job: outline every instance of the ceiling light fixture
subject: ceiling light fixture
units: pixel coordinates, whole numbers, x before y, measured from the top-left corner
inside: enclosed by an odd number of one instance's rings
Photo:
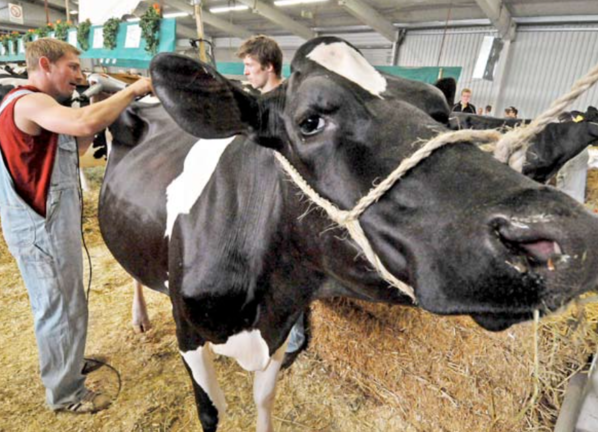
[[[248,6],[244,5],[236,5],[234,6],[213,7],[208,10],[212,13],[223,13],[233,11],[239,11],[248,10],[249,8]]]
[[[274,5],[279,6],[289,6],[307,4],[312,3],[316,3],[325,2],[329,0],[276,0],[275,2],[274,0]]]
[[[163,18],[170,18],[185,17],[191,15],[188,13],[184,12],[180,11],[182,12],[177,12],[167,13],[163,15]]]

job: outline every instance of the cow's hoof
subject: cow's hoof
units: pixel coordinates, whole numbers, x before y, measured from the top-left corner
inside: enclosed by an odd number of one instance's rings
[[[135,332],[135,333],[139,334],[148,332],[151,328],[152,328],[150,320],[146,321],[138,322],[133,322],[132,325]]]

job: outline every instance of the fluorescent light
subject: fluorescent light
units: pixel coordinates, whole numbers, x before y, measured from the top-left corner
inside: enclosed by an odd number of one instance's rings
[[[136,17],[138,18],[129,18],[125,20],[128,22],[139,22],[140,20],[140,18]]]
[[[234,6],[214,7],[208,10],[212,13],[222,13],[232,11],[237,11],[248,10],[249,8],[248,6],[244,5],[236,5]]]
[[[78,10],[71,10],[70,13],[72,15],[76,15],[78,14]]]
[[[316,3],[325,2],[329,0],[276,0],[275,2],[274,0],[274,5],[279,6],[288,6],[304,4],[312,3]]]
[[[171,13],[167,13],[162,16],[165,18],[171,18],[184,17],[189,16],[189,13],[183,12],[173,12]]]

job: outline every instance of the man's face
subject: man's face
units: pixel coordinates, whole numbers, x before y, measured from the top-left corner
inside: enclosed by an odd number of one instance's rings
[[[471,93],[467,92],[461,94],[461,103],[464,104],[469,104],[470,99],[471,97]]]
[[[50,80],[53,86],[55,92],[58,98],[70,98],[76,88],[76,85],[82,83],[84,79],[83,75],[81,71],[80,62],[78,56],[73,53],[67,53],[57,61],[54,63],[50,63]]]
[[[268,67],[263,67],[253,56],[248,55],[243,59],[244,69],[244,74],[253,88],[260,90],[267,84],[269,76],[269,71],[272,67],[271,65]]]

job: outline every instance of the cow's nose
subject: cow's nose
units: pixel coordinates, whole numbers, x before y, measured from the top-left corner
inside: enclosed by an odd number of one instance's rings
[[[559,243],[553,234],[548,232],[544,224],[540,221],[536,221],[532,218],[527,219],[521,218],[511,218],[504,216],[498,216],[493,218],[490,224],[493,229],[500,240],[512,253],[525,256],[535,263],[551,265],[551,260],[553,261],[561,257],[564,253]]]

